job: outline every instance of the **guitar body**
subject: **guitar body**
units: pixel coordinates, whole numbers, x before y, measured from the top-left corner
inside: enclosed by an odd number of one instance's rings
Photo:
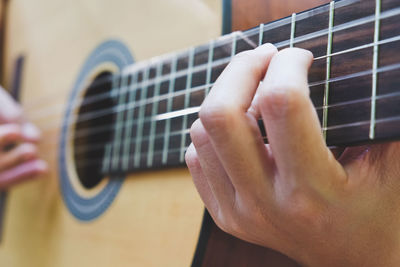
[[[202,203],[185,168],[139,172],[122,177],[106,177],[90,189],[82,185],[74,168],[74,162],[69,153],[71,141],[62,142],[67,110],[71,102],[71,96],[87,63],[95,56],[92,52],[102,44],[118,43],[131,52],[131,60],[138,62],[152,57],[203,43],[220,35],[222,19],[222,4],[220,0],[197,0],[97,1],[93,0],[55,1],[45,0],[37,1],[13,0],[8,3],[5,60],[5,86],[10,86],[14,62],[21,55],[25,56],[21,92],[21,102],[26,112],[26,116],[42,129],[43,140],[40,146],[41,155],[50,164],[50,173],[43,179],[27,183],[12,189],[9,195],[5,217],[4,237],[0,246],[0,266],[7,266],[156,266],[190,266],[197,249],[194,265],[213,266],[261,266],[269,262],[270,266],[297,266],[294,262],[279,254],[238,240],[221,232],[206,215],[200,241],[198,245],[204,210]],[[300,7],[295,0],[287,2],[287,10],[279,10],[280,1],[244,1],[234,0],[232,4],[233,30],[249,28],[263,22],[317,5],[327,1],[307,1]],[[119,182],[108,199],[101,199],[105,204],[93,213],[85,213],[92,206],[85,206],[86,200],[95,200],[115,181]],[[84,79],[90,79],[102,71],[116,71],[119,64],[107,64],[92,65]],[[71,199],[63,179],[67,179],[77,199]],[[75,95],[83,94],[78,90]]]

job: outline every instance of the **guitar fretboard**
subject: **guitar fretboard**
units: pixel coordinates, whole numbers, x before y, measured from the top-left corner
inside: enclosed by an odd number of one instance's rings
[[[190,142],[189,129],[192,123],[197,119],[200,106],[213,84],[234,55],[268,42],[275,44],[278,48],[297,47],[308,49],[314,54],[314,62],[309,73],[310,96],[320,120],[323,133],[328,146],[353,145],[368,142],[375,142],[400,137],[400,60],[400,3],[395,0],[341,0],[267,24],[263,24],[245,32],[236,32],[205,44],[185,51],[157,58],[131,66],[119,75],[113,76],[111,95],[116,105],[96,114],[81,115],[80,120],[89,120],[112,112],[114,120],[112,139],[105,146],[105,154],[102,160],[104,173],[108,174],[183,165],[185,152]],[[261,132],[266,136],[261,124]]]

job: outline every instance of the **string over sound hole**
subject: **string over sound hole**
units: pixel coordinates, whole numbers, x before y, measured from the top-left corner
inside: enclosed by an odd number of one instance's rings
[[[112,74],[108,72],[103,72],[96,77],[87,89],[79,109],[73,137],[74,154],[74,158],[76,169],[80,181],[84,188],[90,189],[99,184],[103,178],[102,169],[102,164],[105,152],[105,146],[110,140],[112,135],[113,127],[114,112],[111,111],[115,104],[111,98],[110,93],[112,86]]]

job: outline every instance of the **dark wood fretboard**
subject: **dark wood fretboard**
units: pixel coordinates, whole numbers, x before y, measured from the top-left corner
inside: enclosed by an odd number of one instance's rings
[[[341,0],[243,32],[236,32],[205,44],[185,51],[164,56],[131,66],[118,75],[113,76],[111,95],[115,105],[105,110],[81,116],[78,120],[89,120],[102,115],[112,113],[114,122],[112,140],[105,144],[105,154],[101,159],[103,163],[103,173],[108,174],[180,165],[184,164],[184,154],[190,142],[189,129],[192,123],[197,119],[199,107],[214,83],[234,55],[266,43],[273,43],[280,49],[291,47],[305,48],[313,52],[315,58],[309,74],[310,96],[320,119],[324,136],[329,146],[341,146],[395,139],[400,137],[400,36],[400,2],[396,0]]]

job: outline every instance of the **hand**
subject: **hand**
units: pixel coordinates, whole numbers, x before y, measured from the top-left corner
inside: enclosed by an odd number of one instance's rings
[[[24,119],[22,111],[20,107],[8,94],[4,89],[0,88],[0,189],[6,189],[15,184],[37,177],[47,171],[47,164],[42,160],[38,159],[38,153],[36,144],[40,138],[40,132],[34,125]]]
[[[315,110],[309,98],[307,73],[312,61],[312,53],[299,49],[287,49],[279,52],[271,45],[264,45],[254,50],[245,52],[236,56],[219,78],[201,107],[198,119],[191,128],[192,144],[186,153],[186,161],[201,197],[217,225],[225,231],[245,240],[277,250],[307,266],[400,266],[400,143],[395,143],[346,149],[338,160],[326,146]],[[263,119],[270,144],[265,146],[257,124],[260,115]]]

